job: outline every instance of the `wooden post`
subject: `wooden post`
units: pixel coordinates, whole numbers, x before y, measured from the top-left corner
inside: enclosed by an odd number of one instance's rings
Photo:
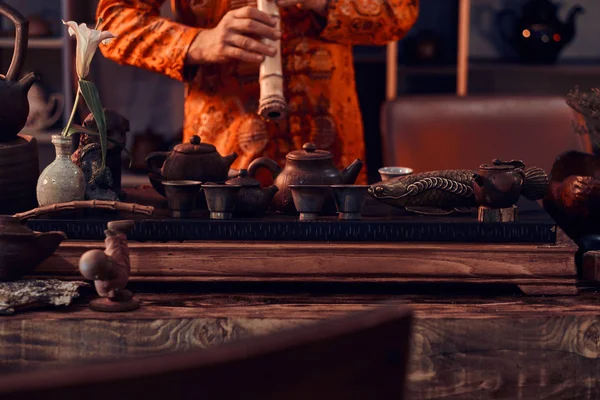
[[[467,95],[468,83],[468,71],[469,49],[470,21],[470,16],[471,0],[460,0],[459,5],[459,20],[458,43],[457,72],[457,95],[461,97]]]
[[[398,73],[397,64],[398,42],[396,41],[387,44],[386,51],[386,100],[390,101],[396,99],[397,95],[397,87]]]

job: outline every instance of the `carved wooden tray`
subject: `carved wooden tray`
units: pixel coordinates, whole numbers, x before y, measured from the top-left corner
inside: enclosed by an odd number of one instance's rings
[[[451,242],[474,243],[556,243],[556,223],[537,203],[524,200],[519,204],[519,221],[511,223],[478,223],[476,213],[441,216],[418,215],[390,207],[370,200],[364,210],[362,221],[341,221],[334,217],[324,217],[315,221],[299,221],[296,217],[273,214],[268,214],[262,217],[220,221],[208,219],[207,213],[201,211],[192,219],[177,219],[168,217],[167,209],[156,209],[154,217],[134,216],[136,226],[129,236],[131,240],[140,241],[265,241],[360,242]],[[35,231],[64,231],[70,240],[103,240],[107,221],[122,218],[133,217],[112,213],[63,216],[28,220],[28,226]]]

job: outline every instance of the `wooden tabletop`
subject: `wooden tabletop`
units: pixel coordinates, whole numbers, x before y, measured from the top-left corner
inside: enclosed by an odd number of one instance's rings
[[[413,334],[409,390],[411,399],[471,398],[532,399],[536,398],[593,399],[600,397],[600,355],[598,338],[600,334],[600,298],[592,291],[575,296],[557,297],[524,296],[513,293],[510,287],[501,285],[485,289],[464,284],[448,288],[434,285],[296,283],[279,284],[210,282],[206,283],[140,283],[130,285],[143,307],[131,313],[105,314],[89,310],[86,303],[94,293],[88,292],[75,305],[62,309],[24,312],[13,316],[0,318],[0,369],[4,372],[54,367],[58,365],[184,350],[212,346],[254,335],[260,335],[355,311],[374,308],[382,302],[402,302],[410,305],[417,314]]]

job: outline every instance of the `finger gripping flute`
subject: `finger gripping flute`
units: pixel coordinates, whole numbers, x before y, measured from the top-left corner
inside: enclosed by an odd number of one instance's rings
[[[272,57],[266,56],[260,67],[259,75],[260,91],[260,95],[258,113],[262,118],[270,120],[280,120],[286,117],[287,105],[283,93],[283,78],[281,54],[281,41],[263,38],[263,44],[274,46],[277,50],[276,55]],[[273,0],[257,0],[257,9],[277,19],[277,25],[276,27],[279,31],[281,24],[281,20],[278,8]]]

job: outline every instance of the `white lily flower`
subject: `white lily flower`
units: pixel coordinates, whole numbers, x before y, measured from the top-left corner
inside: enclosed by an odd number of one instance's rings
[[[89,73],[90,65],[100,42],[104,44],[108,43],[111,39],[117,37],[110,32],[93,29],[91,29],[84,23],[78,25],[75,21],[62,21],[64,25],[68,25],[68,31],[71,37],[75,35],[77,43],[76,50],[76,66],[77,74],[80,79],[84,79]]]

